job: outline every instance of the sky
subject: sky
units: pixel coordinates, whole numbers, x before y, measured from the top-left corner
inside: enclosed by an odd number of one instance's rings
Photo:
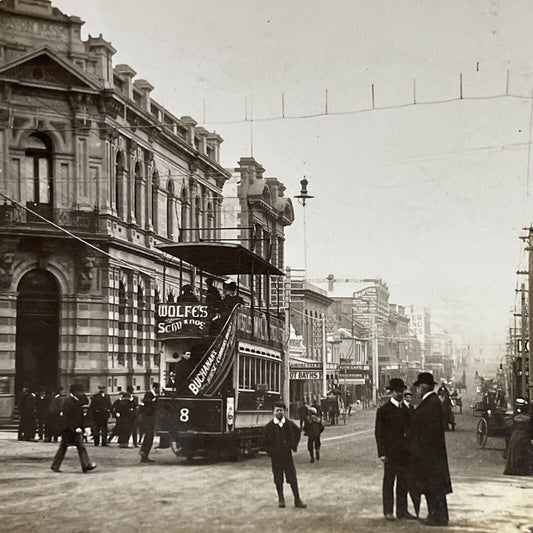
[[[533,3],[524,1],[381,0],[270,0],[135,0],[55,0],[53,4],[67,14],[85,19],[84,36],[102,34],[117,50],[113,64],[126,63],[156,87],[151,96],[178,116],[189,115],[224,137],[220,163],[234,169],[240,157],[253,155],[266,169],[265,175],[278,177],[287,187],[286,195],[294,196],[304,175],[309,181],[309,193],[315,196],[305,208],[308,278],[324,278],[332,272],[337,278],[381,277],[388,283],[392,303],[430,307],[435,324],[486,354],[502,355],[517,283],[516,269],[525,269],[525,257],[519,237],[531,222],[533,185],[531,141],[533,70]],[[286,265],[304,268],[303,207],[295,202],[296,221],[287,231]],[[281,116],[283,97],[285,118],[318,115],[328,112],[326,116],[264,120]]]

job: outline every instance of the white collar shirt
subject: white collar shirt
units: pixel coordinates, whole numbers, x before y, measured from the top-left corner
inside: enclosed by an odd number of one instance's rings
[[[390,401],[394,406],[398,407],[402,407],[401,406],[400,402],[399,402],[393,398],[391,396]]]
[[[427,392],[422,398],[422,400],[425,400],[428,396],[432,394],[436,394],[434,390]]]
[[[273,423],[279,425],[280,428],[282,428],[286,421],[285,417],[284,417],[280,420],[276,417],[274,417],[273,421],[275,422]]]

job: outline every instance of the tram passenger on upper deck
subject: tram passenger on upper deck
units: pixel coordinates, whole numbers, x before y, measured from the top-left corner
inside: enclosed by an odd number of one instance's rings
[[[206,293],[206,298],[205,300],[206,304],[210,305],[217,309],[220,307],[222,300],[219,290],[215,287],[213,278],[207,278],[206,281],[207,288]]]
[[[177,303],[199,303],[199,300],[193,292],[191,284],[186,284],[182,286],[181,293],[177,299]]]
[[[222,301],[223,308],[226,315],[230,314],[236,305],[243,305],[244,301],[241,296],[237,295],[237,286],[236,282],[231,280],[227,280],[224,284],[224,297]]]

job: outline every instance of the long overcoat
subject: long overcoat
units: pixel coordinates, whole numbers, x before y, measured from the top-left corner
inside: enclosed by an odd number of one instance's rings
[[[382,406],[378,408],[376,416],[375,435],[379,457],[385,456],[393,465],[405,467],[409,460],[408,445],[406,435],[406,428],[410,419],[408,408],[400,403],[400,407],[395,406],[390,400]]]
[[[441,496],[452,492],[452,488],[448,464],[443,421],[443,413],[441,403],[436,393],[432,393],[423,399],[412,414],[407,431],[410,456],[409,467],[409,479],[413,489],[421,493],[432,496]]]

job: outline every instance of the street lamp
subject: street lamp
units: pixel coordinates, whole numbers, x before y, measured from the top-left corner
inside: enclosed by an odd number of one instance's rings
[[[315,197],[309,194],[307,188],[308,184],[308,180],[304,177],[300,182],[301,188],[300,194],[295,196],[298,201],[303,207],[303,218],[304,240],[304,267],[305,277],[307,277],[307,256],[306,233],[306,220],[305,209],[307,201]]]

